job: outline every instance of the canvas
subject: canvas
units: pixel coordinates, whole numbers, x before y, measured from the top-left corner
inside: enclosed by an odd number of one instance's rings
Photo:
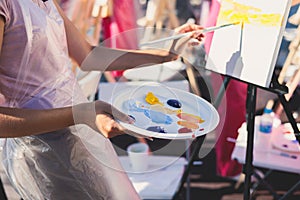
[[[222,74],[237,78],[243,81],[264,87],[269,87],[274,69],[286,22],[290,7],[292,1],[286,0],[222,0],[220,10],[218,17],[217,25],[240,22],[238,24],[225,27],[214,32],[211,47],[206,59],[206,69]]]

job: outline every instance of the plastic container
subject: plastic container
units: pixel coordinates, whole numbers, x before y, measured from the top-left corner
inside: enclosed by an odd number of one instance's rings
[[[264,111],[264,112],[260,119],[259,126],[259,132],[261,132],[263,134],[271,134],[273,126],[274,117],[272,116],[274,115],[272,110],[270,109],[265,108]]]
[[[263,151],[267,151],[271,149],[271,135],[273,127],[274,121],[274,114],[272,110],[273,103],[269,103],[264,110],[264,112],[259,121],[259,126],[256,141],[256,148],[259,150]]]

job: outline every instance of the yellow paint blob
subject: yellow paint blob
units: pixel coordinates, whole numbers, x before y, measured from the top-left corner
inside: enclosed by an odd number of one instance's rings
[[[165,113],[166,114],[176,114],[181,113],[181,109],[173,110],[169,108],[167,108],[160,104],[154,104],[156,105],[151,105],[150,108],[152,110]]]
[[[159,100],[152,92],[148,92],[145,98],[145,101],[151,105],[158,104],[163,105]]]

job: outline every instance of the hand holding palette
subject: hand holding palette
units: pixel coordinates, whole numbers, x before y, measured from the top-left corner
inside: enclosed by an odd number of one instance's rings
[[[136,87],[135,89],[130,89],[122,91],[115,99],[113,103],[114,106],[123,112],[131,116],[135,119],[135,124],[129,124],[120,122],[122,126],[132,132],[149,137],[153,137],[165,139],[183,139],[194,138],[198,136],[203,135],[213,130],[217,125],[219,121],[219,117],[217,112],[213,106],[208,102],[200,97],[184,91],[167,87],[161,84],[155,83],[148,83]]]

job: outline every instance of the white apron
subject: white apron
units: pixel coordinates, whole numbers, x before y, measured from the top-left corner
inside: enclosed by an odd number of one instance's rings
[[[139,198],[127,176],[123,171],[116,154],[109,140],[85,125],[77,125],[72,127],[57,131],[40,135],[6,139],[3,149],[3,162],[6,172],[14,187],[23,199],[34,200],[50,199],[57,200],[90,200],[110,199],[121,200],[133,200]],[[22,12],[26,29],[26,36],[28,41],[25,45],[18,74],[10,93],[5,95],[6,101],[6,106],[13,107],[39,109],[47,109],[73,105],[87,101],[79,87],[74,76],[71,71],[71,66],[66,45],[66,39],[63,21],[59,15],[52,0],[48,0],[45,4],[40,0],[11,0],[13,4],[17,5]],[[39,57],[31,57],[32,53],[42,55]]]

